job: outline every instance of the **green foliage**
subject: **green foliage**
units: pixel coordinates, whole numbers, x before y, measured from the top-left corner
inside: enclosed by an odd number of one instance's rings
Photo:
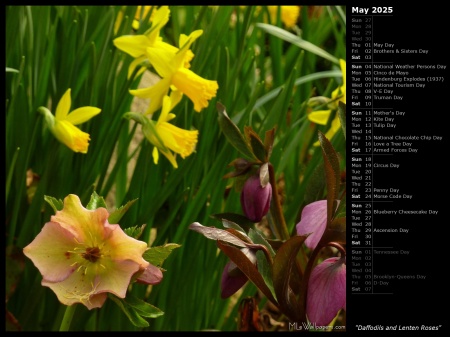
[[[134,58],[115,47],[113,40],[119,36],[143,34],[151,27],[151,11],[141,15],[139,29],[132,28],[137,6],[5,6],[6,34],[14,37],[5,40],[6,144],[6,242],[17,254],[7,262],[8,298],[6,305],[8,327],[25,331],[58,330],[62,316],[61,306],[54,294],[40,284],[42,278],[36,267],[20,253],[31,242],[55,213],[63,207],[63,199],[69,194],[77,194],[88,209],[104,207],[111,211],[108,222],[120,225],[129,235],[151,244],[143,258],[165,270],[161,283],[150,287],[133,286],[125,300],[111,297],[100,310],[78,310],[75,316],[77,330],[199,331],[208,329],[235,331],[240,299],[257,294],[258,287],[269,300],[281,303],[278,297],[290,288],[279,274],[295,267],[285,263],[280,270],[273,270],[261,248],[257,254],[260,271],[229,241],[216,244],[188,228],[195,221],[209,228],[215,224],[228,228],[226,238],[245,247],[248,243],[237,237],[244,229],[255,245],[264,246],[273,259],[282,242],[256,227],[241,215],[239,179],[259,165],[269,162],[261,177],[265,182],[271,173],[282,201],[281,211],[284,215],[286,236],[293,235],[303,207],[310,202],[328,197],[331,204],[341,197],[342,189],[338,176],[345,164],[345,104],[337,110],[343,129],[331,139],[322,139],[321,146],[312,145],[331,127],[310,122],[307,115],[316,108],[308,104],[311,97],[327,97],[343,81],[338,59],[345,59],[345,7],[303,6],[295,26],[288,29],[282,21],[269,19],[266,6],[170,6],[170,19],[159,34],[163,41],[178,47],[179,36],[202,28],[203,34],[190,46],[194,55],[189,69],[202,78],[217,81],[219,88],[202,112],[194,112],[192,101],[185,95],[171,112],[177,116],[169,122],[180,129],[200,131],[194,151],[184,158],[177,154],[177,169],[160,153],[158,164],[153,159],[154,144],[149,142],[139,121],[147,125],[145,132],[167,151],[153,124],[142,120],[149,102],[135,97],[128,90],[149,87],[149,81],[155,79],[156,69],[150,65],[142,74],[136,71],[129,78],[128,69]],[[71,110],[88,106],[101,108],[100,114],[76,127],[90,136],[88,153],[75,153],[56,139],[38,109],[43,106],[55,114],[57,104],[68,88],[72,89]],[[221,300],[220,295],[221,271],[231,256],[236,264],[244,269],[251,282],[233,300]],[[329,226],[343,235],[345,228],[345,198]],[[291,257],[298,247],[295,242],[283,250]],[[9,267],[17,260],[24,261],[23,270]],[[269,215],[267,229],[278,219]],[[119,13],[123,14],[121,24],[114,27]],[[159,109],[151,118],[155,122],[162,113]],[[27,172],[32,172],[34,179],[27,182]],[[219,232],[210,234],[216,239]]]

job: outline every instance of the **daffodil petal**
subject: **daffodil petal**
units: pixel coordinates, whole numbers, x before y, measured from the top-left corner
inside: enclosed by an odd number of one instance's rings
[[[159,37],[160,31],[166,24],[168,22],[170,13],[169,6],[161,6],[161,7],[155,10],[152,15],[152,26],[149,32],[146,34],[149,40],[151,41],[152,45],[156,42]]]
[[[340,129],[341,125],[338,115],[336,115],[332,122],[330,126],[330,129],[326,132],[325,137],[329,140],[331,140],[337,132]]]
[[[163,98],[162,108],[161,113],[158,119],[158,123],[162,122],[166,122],[168,121],[169,113],[172,109],[172,101],[170,97],[166,95]]]
[[[189,63],[191,55],[187,55],[190,50],[191,45],[195,42],[196,39],[200,37],[203,33],[203,30],[196,30],[191,33],[187,38],[183,37],[180,37],[180,41],[184,40],[183,41],[183,45],[180,45],[180,50],[176,55],[174,61],[176,69],[177,68],[182,67],[185,61],[188,60],[187,62]]]
[[[146,60],[146,56],[140,56],[131,62],[129,66],[127,77],[129,79],[133,73],[136,67],[137,67],[143,62]],[[140,74],[146,70],[146,67],[142,67],[138,72],[136,75],[137,78]]]
[[[209,103],[209,100],[215,97],[218,89],[218,85],[216,81],[207,80],[199,76],[190,70],[185,68],[180,68],[173,76],[172,80],[172,84],[176,86],[176,88],[182,92],[187,95],[194,104],[194,110],[198,112],[207,107]]]
[[[150,62],[160,76],[164,78],[168,78],[172,76],[176,69],[174,62],[176,52],[167,50],[167,49],[151,47],[146,49],[146,54]]]
[[[87,106],[86,107],[82,107],[74,110],[67,116],[65,120],[75,125],[81,124],[89,120],[101,112],[101,109],[95,107]]]
[[[159,158],[159,154],[158,149],[155,145],[152,152],[152,156],[155,164],[158,164]]]
[[[160,138],[162,139],[165,146],[171,150],[180,154],[184,158],[190,155],[194,151],[198,136],[198,130],[188,130],[182,129],[172,124],[168,123],[162,123],[158,125],[157,130]]]
[[[310,113],[307,116],[310,121],[321,125],[326,125],[328,121],[328,119],[331,113],[331,110],[318,110]]]
[[[71,104],[71,90],[70,88],[66,90],[66,91],[60,100],[58,104],[56,109],[55,118],[58,120],[64,120],[68,114],[70,110]]]
[[[117,38],[113,40],[114,45],[119,49],[130,55],[135,58],[139,57],[145,54],[147,47],[151,47],[152,45],[149,40],[147,36],[143,35],[126,35]]]
[[[64,120],[56,120],[54,126],[50,129],[54,135],[60,142],[64,144],[74,152],[87,153],[90,138],[89,134],[82,131],[72,124]]]
[[[163,78],[154,85],[148,88],[132,90],[130,90],[130,93],[135,96],[142,98],[150,98],[150,102],[146,114],[152,114],[156,111],[162,106],[163,98],[167,93],[169,89],[170,85],[170,79]]]
[[[159,149],[158,149],[169,161],[176,170],[178,167],[174,154],[172,152]]]

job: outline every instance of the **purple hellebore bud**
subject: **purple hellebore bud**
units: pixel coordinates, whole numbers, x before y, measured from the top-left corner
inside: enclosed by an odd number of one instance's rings
[[[225,266],[222,274],[221,285],[221,297],[224,299],[229,297],[235,293],[247,283],[248,279],[246,275],[230,260]],[[256,256],[254,252],[248,248],[242,248],[241,250],[253,264],[256,264]]]
[[[333,257],[325,260],[314,268],[311,274],[308,285],[307,302],[307,315],[310,322],[321,326],[328,325],[338,313],[340,309],[346,310],[346,267],[345,258]]]
[[[250,177],[245,183],[241,193],[241,206],[245,215],[249,219],[254,222],[260,222],[262,218],[266,215],[269,209],[270,204],[272,195],[272,187],[269,181],[265,187],[262,187],[260,182],[259,173]]]

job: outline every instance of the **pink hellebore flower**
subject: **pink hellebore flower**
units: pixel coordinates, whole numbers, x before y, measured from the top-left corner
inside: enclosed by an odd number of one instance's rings
[[[318,326],[328,325],[338,313],[340,309],[346,310],[346,267],[345,258],[337,257],[333,257],[325,260],[314,268],[309,279],[307,297],[307,315],[310,322]]]
[[[235,293],[240,289],[247,283],[248,279],[246,275],[238,268],[234,262],[230,261],[225,265],[222,276],[221,283],[221,297],[224,299],[229,297]],[[256,264],[256,257],[255,253],[248,248],[242,248],[241,250],[248,258],[253,264]]]
[[[54,291],[60,302],[66,305],[81,303],[89,309],[102,307],[109,292],[121,298],[125,297],[127,289],[132,279],[137,278],[138,282],[149,284],[158,284],[162,279],[162,271],[143,259],[142,255],[147,249],[147,244],[130,237],[116,224],[108,224],[109,212],[104,208],[99,208],[95,210],[89,210],[83,207],[78,196],[71,194],[64,199],[64,208],[51,217],[51,221],[46,223],[41,231],[31,243],[23,249],[24,253],[35,265],[43,276],[42,285],[48,287]]]
[[[301,220],[296,226],[297,234],[302,235],[310,234],[306,240],[305,239],[305,244],[308,248],[313,249],[317,246],[326,228],[327,218],[327,200],[319,200],[306,205],[302,211]],[[338,203],[339,206],[339,200]]]
[[[245,183],[240,196],[241,206],[246,217],[254,222],[260,222],[267,213],[269,209],[272,195],[272,187],[269,182],[265,187],[262,187],[260,182],[259,173],[250,177]]]
[[[303,208],[301,216],[301,221],[296,225],[297,235],[303,235],[310,234],[306,240],[305,239],[305,244],[308,248],[313,249],[316,247],[322,236],[324,232],[326,227],[327,215],[327,200],[321,200],[310,203]]]

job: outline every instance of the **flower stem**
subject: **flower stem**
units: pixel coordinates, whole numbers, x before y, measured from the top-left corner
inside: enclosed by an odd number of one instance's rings
[[[277,187],[274,168],[270,162],[268,164],[270,182],[272,186],[272,202],[270,208],[271,208],[271,212],[273,216],[274,222],[278,235],[277,239],[286,240],[290,237],[286,224],[279,197]]]
[[[69,331],[70,325],[76,308],[76,304],[72,304],[74,305],[67,306],[61,323],[59,331]]]

